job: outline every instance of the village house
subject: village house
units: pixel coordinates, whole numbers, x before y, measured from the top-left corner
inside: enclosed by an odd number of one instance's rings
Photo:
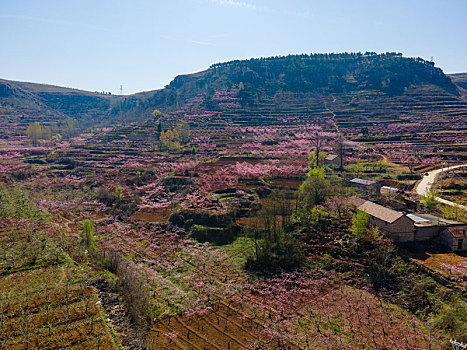
[[[325,165],[326,165],[332,168],[336,169],[341,167],[341,158],[339,155],[333,154],[328,154],[325,158]]]
[[[454,251],[467,251],[467,225],[462,226],[452,227],[445,228],[440,234],[441,239],[442,238],[444,244],[449,248]]]
[[[362,192],[366,195],[379,195],[381,191],[381,185],[378,183],[374,181],[357,178],[353,178],[355,179],[350,180],[350,185],[351,187],[356,188]]]
[[[369,215],[369,223],[378,227],[382,233],[386,234],[390,239],[396,242],[409,242],[414,240],[414,222],[402,213],[369,201],[364,201],[357,205],[357,209],[364,211]]]
[[[427,214],[420,214],[406,214],[414,223],[415,230],[414,231],[414,241],[427,241],[440,236],[441,231],[446,228],[460,226],[464,225],[464,223],[457,221],[438,217],[433,215]]]
[[[438,242],[456,251],[467,250],[467,227],[466,223],[442,218],[428,214],[406,214],[380,205],[358,197],[353,197],[352,201],[357,209],[364,211],[369,215],[369,224],[377,226],[379,230],[394,242]]]

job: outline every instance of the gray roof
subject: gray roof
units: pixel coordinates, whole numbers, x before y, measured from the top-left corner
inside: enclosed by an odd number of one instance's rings
[[[417,227],[425,226],[423,227],[431,226],[455,226],[464,225],[465,223],[458,221],[448,219],[428,214],[422,213],[418,213],[414,214],[407,214],[406,216],[412,220]]]
[[[363,185],[367,185],[367,186],[371,185],[376,184],[376,182],[369,180],[362,179],[358,178],[354,178],[349,182]]]
[[[377,204],[369,201],[365,201],[364,203],[358,206],[358,209],[364,211],[370,215],[388,223],[392,223],[405,215],[400,212],[394,210]]]
[[[391,191],[398,192],[399,190],[398,188],[394,187],[386,186],[382,186],[382,190],[383,189]]]
[[[415,214],[407,214],[406,216],[412,220],[413,221],[417,223],[426,222],[430,222],[430,220],[426,218],[424,218]]]

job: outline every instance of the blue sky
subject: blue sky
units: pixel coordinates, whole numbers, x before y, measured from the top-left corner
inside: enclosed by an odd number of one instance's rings
[[[263,57],[295,53],[361,51],[396,51],[408,56],[419,56],[427,59],[434,58],[436,65],[448,73],[467,71],[467,0],[394,0],[388,1],[362,0],[151,0],[120,1],[94,0],[0,0],[0,78],[46,83],[95,91],[110,91],[117,94],[121,83],[125,94],[160,88],[167,84],[177,75],[206,69],[212,63],[242,58]]]

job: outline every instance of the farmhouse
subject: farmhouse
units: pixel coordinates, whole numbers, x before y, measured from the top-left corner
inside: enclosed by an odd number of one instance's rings
[[[452,228],[464,225],[464,223],[458,221],[450,220],[438,217],[433,215],[427,214],[415,214],[406,214],[414,223],[415,230],[414,231],[414,241],[427,241],[440,236],[441,231],[447,228]]]
[[[440,234],[441,239],[442,239],[444,244],[449,248],[454,251],[467,251],[467,225],[463,225],[465,226],[449,227],[443,230]]]
[[[427,214],[406,214],[380,205],[358,197],[353,197],[352,201],[358,210],[365,211],[369,216],[369,223],[378,227],[387,237],[396,242],[421,242],[425,241],[439,242],[453,250],[467,250],[467,227],[466,223],[450,220]]]
[[[356,188],[360,190],[367,195],[379,195],[381,190],[381,186],[380,184],[370,180],[368,180],[357,178],[355,178],[350,181],[350,186]]]
[[[325,158],[325,165],[327,165],[331,167],[332,168],[339,168],[341,165],[341,158],[339,155],[333,154],[328,154]]]
[[[414,240],[414,222],[402,213],[369,201],[365,201],[359,205],[357,203],[357,209],[364,211],[369,215],[369,223],[376,226],[392,240],[398,242],[409,242]]]

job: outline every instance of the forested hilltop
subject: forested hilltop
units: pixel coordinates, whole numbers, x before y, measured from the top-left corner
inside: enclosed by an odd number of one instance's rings
[[[296,101],[304,97],[325,98],[331,94],[350,94],[367,91],[380,93],[389,98],[403,96],[410,90],[417,90],[421,96],[427,95],[426,87],[456,99],[459,95],[458,87],[433,62],[418,58],[403,57],[401,53],[377,54],[373,52],[357,53],[305,54],[232,61],[214,64],[207,70],[192,74],[178,76],[163,89],[124,96],[116,96],[106,93],[90,92],[39,84],[0,80],[0,113],[9,117],[9,126],[19,123],[20,128],[25,129],[30,122],[37,121],[47,124],[52,120],[76,119],[81,127],[112,125],[117,122],[128,122],[147,119],[155,108],[168,113],[179,112],[188,113],[206,110],[222,113],[236,107],[252,112],[256,108],[273,101],[277,107],[283,107],[283,100]],[[28,114],[27,120],[20,119],[23,114]],[[353,102],[359,102],[359,97]]]
[[[183,109],[187,99],[197,97],[199,101],[194,105],[208,109],[216,107],[216,91],[234,87],[238,88],[238,96],[243,107],[250,107],[265,100],[282,98],[283,94],[314,94],[327,95],[331,93],[348,93],[367,90],[379,91],[388,96],[399,96],[409,89],[429,85],[457,96],[458,90],[449,77],[445,75],[441,69],[434,66],[434,62],[428,61],[421,58],[404,58],[401,53],[393,53],[377,54],[373,52],[366,53],[306,54],[239,60],[213,64],[208,70],[197,73],[178,76],[162,90],[142,93],[127,97],[112,109],[112,115],[126,114],[130,118],[154,107],[168,111]]]
[[[315,91],[342,92],[366,89],[375,89],[391,94],[398,94],[403,93],[405,89],[414,84],[432,84],[437,85],[451,92],[456,93],[456,89],[448,77],[444,75],[441,69],[434,67],[434,62],[426,61],[421,58],[404,58],[401,53],[393,53],[379,54],[368,52],[364,54],[360,53],[325,54],[295,55],[227,62],[215,64],[210,67],[214,72],[214,77],[224,75],[234,83],[244,82],[247,86],[264,88],[273,91],[284,90],[297,91]],[[169,86],[176,85],[176,80]]]

